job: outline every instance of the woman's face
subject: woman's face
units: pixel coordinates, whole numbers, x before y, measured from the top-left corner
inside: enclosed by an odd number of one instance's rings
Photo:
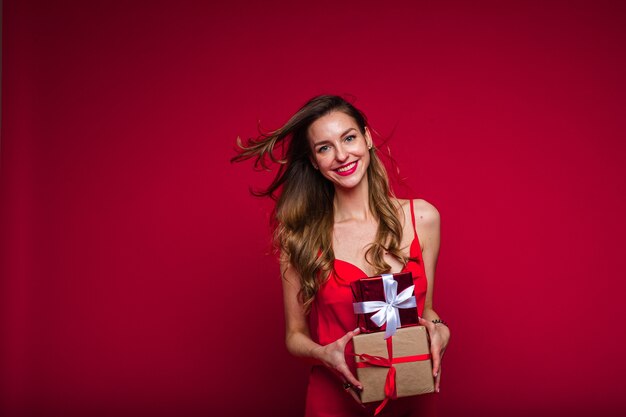
[[[335,111],[318,119],[309,126],[308,136],[312,152],[312,163],[319,169],[320,173],[337,187],[351,189],[363,183],[363,179],[367,177],[367,171],[370,161],[369,148],[372,142],[369,130],[365,127],[365,134],[362,134],[356,122],[352,117],[341,111]]]

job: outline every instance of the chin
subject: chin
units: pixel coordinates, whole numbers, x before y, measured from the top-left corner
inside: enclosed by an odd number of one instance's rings
[[[364,176],[359,177],[361,178],[353,178],[341,180],[337,180],[331,181],[334,183],[335,187],[341,188],[346,190],[353,189],[357,187],[363,183]]]

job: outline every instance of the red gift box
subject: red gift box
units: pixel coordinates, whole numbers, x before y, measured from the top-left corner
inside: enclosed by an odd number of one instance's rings
[[[386,299],[382,275],[357,280],[351,283],[351,288],[355,303],[371,301],[385,301]],[[386,329],[386,323],[381,327],[377,326],[370,318],[377,312],[369,312],[371,313],[357,314],[357,323],[362,333],[378,332]],[[417,307],[398,309],[401,327],[413,326],[418,325],[418,318]],[[403,272],[401,273],[392,274],[393,279],[397,282],[397,292],[398,294],[413,285],[413,280],[411,272]]]

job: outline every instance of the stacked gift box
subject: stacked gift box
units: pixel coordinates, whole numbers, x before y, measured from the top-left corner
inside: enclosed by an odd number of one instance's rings
[[[353,338],[357,373],[357,377],[364,387],[359,396],[364,403],[383,401],[377,409],[378,414],[388,401],[396,398],[434,392],[434,383],[427,330],[424,326],[419,326],[417,308],[413,293],[414,287],[411,272],[395,274],[388,274],[357,280],[351,284],[354,300],[354,310],[357,315],[357,322],[361,332]]]

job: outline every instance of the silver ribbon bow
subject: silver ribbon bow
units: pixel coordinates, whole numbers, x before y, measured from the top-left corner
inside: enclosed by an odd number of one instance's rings
[[[413,293],[415,285],[413,285],[405,289],[399,294],[397,294],[398,283],[393,279],[393,275],[389,274],[381,274],[384,289],[385,301],[368,301],[353,303],[353,309],[356,314],[362,314],[376,312],[370,319],[380,328],[386,322],[385,340],[396,333],[397,328],[401,327],[401,323],[399,313],[399,308],[411,308],[416,307],[416,301]]]

